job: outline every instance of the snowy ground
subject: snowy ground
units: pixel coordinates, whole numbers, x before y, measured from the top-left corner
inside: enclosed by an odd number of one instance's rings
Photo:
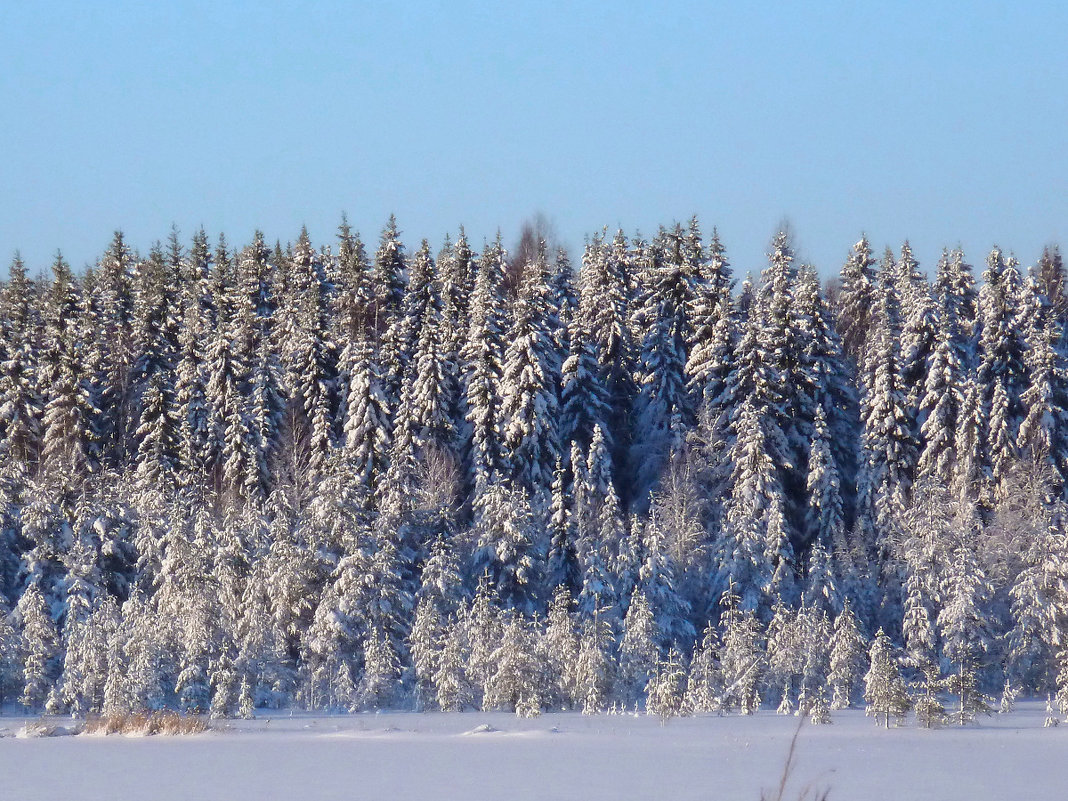
[[[81,801],[143,799],[209,799],[242,800],[402,799],[510,799],[672,799],[757,799],[776,784],[797,720],[764,712],[752,717],[677,719],[663,727],[652,717],[551,714],[530,721],[503,714],[374,714],[339,717],[285,716],[235,722],[201,735],[182,737],[71,736],[24,740],[13,737],[26,720],[0,717],[0,799],[70,799]],[[835,713],[833,726],[804,726],[798,742],[796,774],[786,797],[793,800],[806,785],[829,789],[832,801],[871,799],[959,799],[1064,798],[1068,792],[1068,726],[1043,730],[1044,704],[1026,703],[1013,715],[989,718],[976,727],[927,731],[910,728],[883,730],[857,711]],[[487,725],[495,731],[474,731]]]

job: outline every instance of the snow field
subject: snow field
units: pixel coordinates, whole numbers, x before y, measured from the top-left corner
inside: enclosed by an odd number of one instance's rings
[[[71,798],[81,801],[141,799],[223,799],[227,801],[369,799],[413,800],[488,799],[613,799],[755,799],[776,787],[798,719],[763,711],[753,716],[679,718],[663,726],[654,716],[554,714],[526,720],[502,713],[386,713],[331,717],[297,715],[222,722],[212,732],[190,737],[73,736],[43,739],[17,739],[12,736],[27,720],[7,717],[0,722],[0,798],[29,801]],[[1062,798],[1068,785],[1068,729],[1043,729],[1044,704],[1026,701],[1013,715],[984,718],[980,726],[932,731],[910,727],[884,730],[858,710],[835,712],[831,726],[802,725],[786,799],[795,799],[804,788],[829,788],[832,801]]]

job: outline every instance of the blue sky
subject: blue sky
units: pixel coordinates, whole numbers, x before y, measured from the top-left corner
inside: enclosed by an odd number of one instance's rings
[[[833,273],[863,230],[880,247],[910,239],[923,267],[931,269],[942,246],[961,244],[977,266],[995,241],[1029,264],[1046,243],[1065,240],[1068,187],[1068,14],[1063,3],[741,3],[320,3],[190,2],[2,3],[0,17],[0,259],[20,249],[32,272],[46,268],[59,247],[77,268],[99,256],[118,227],[143,251],[176,224],[187,238],[197,226],[243,244],[258,227],[271,239],[294,239],[304,223],[318,243],[332,238],[342,210],[371,242],[394,212],[411,248],[424,236],[436,244],[462,222],[477,244],[500,228],[509,243],[525,218],[542,211],[577,257],[585,234],[605,226],[646,231],[697,212],[706,228],[717,225],[737,271],[761,268],[766,245],[780,222],[789,221],[800,255]]]

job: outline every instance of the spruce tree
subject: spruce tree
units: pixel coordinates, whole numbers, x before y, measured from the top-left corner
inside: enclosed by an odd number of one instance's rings
[[[57,660],[60,645],[59,636],[44,594],[36,582],[32,582],[27,587],[19,601],[16,611],[21,627],[23,676],[23,686],[18,702],[30,710],[42,709],[57,673]]]
[[[852,706],[858,695],[858,688],[865,672],[868,650],[867,644],[859,629],[857,620],[847,599],[842,611],[835,619],[831,643],[829,684],[833,693],[831,704],[831,709],[843,709]]]
[[[0,296],[0,449],[7,458],[18,460],[32,470],[36,467],[41,437],[43,400],[39,391],[40,386],[37,323],[34,312],[31,282],[27,281],[24,264],[16,253],[11,269],[11,277]]]
[[[501,471],[500,412],[500,384],[503,360],[502,306],[501,285],[503,278],[502,265],[505,255],[499,241],[485,250],[478,264],[474,293],[472,297],[468,338],[461,353],[464,364],[464,381],[465,417],[470,433],[467,458],[473,500],[477,510],[483,495]]]
[[[870,667],[865,677],[865,690],[864,695],[867,706],[867,715],[875,718],[877,723],[881,720],[888,729],[892,718],[898,723],[903,721],[912,705],[898,667],[892,643],[884,631],[880,628],[871,644],[869,655]]]
[[[971,547],[962,541],[954,550],[946,581],[946,602],[938,616],[938,624],[943,642],[943,656],[954,667],[947,683],[950,692],[958,697],[958,706],[954,716],[960,726],[974,720],[976,714],[990,714],[990,700],[980,691],[978,673],[982,665],[982,659],[990,647],[990,634],[986,606],[989,602],[992,589]]]
[[[559,405],[560,365],[555,347],[549,302],[545,294],[547,287],[547,267],[542,246],[534,262],[527,266],[526,274],[513,310],[513,320],[503,361],[501,381],[501,431],[508,472],[515,486],[527,492],[536,508],[545,510],[550,502],[553,470],[559,452],[557,422]]]
[[[619,674],[618,690],[623,704],[634,704],[654,675],[661,655],[657,643],[660,637],[652,611],[644,593],[639,590],[632,595],[623,624],[623,634],[619,648]]]

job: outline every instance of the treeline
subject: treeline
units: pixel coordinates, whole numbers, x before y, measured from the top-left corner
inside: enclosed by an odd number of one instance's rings
[[[577,270],[565,254],[528,242],[511,258],[498,238],[475,253],[462,230],[434,254],[428,241],[409,252],[391,218],[372,255],[344,221],[331,245],[315,248],[304,231],[293,245],[268,247],[261,233],[239,250],[198,232],[187,247],[176,232],[142,258],[117,234],[95,267],[77,276],[58,255],[49,278],[31,280],[17,256],[0,297],[0,695],[35,709],[116,714],[168,707],[227,715],[296,704],[312,708],[604,708],[645,703],[653,710],[755,709],[763,701],[808,710],[857,702],[867,674],[874,707],[889,716],[913,697],[935,712],[952,693],[961,719],[985,708],[988,692],[1054,694],[1068,713],[1068,542],[1064,479],[1068,465],[1067,302],[1061,256],[1051,248],[1027,272],[995,247],[978,286],[962,252],[944,252],[929,281],[906,245],[877,261],[864,238],[852,248],[837,280],[823,287],[813,267],[797,264],[785,233],[774,237],[763,273],[738,285],[717,234],[705,241],[697,222],[663,228],[651,239],[601,233],[589,239]]]

